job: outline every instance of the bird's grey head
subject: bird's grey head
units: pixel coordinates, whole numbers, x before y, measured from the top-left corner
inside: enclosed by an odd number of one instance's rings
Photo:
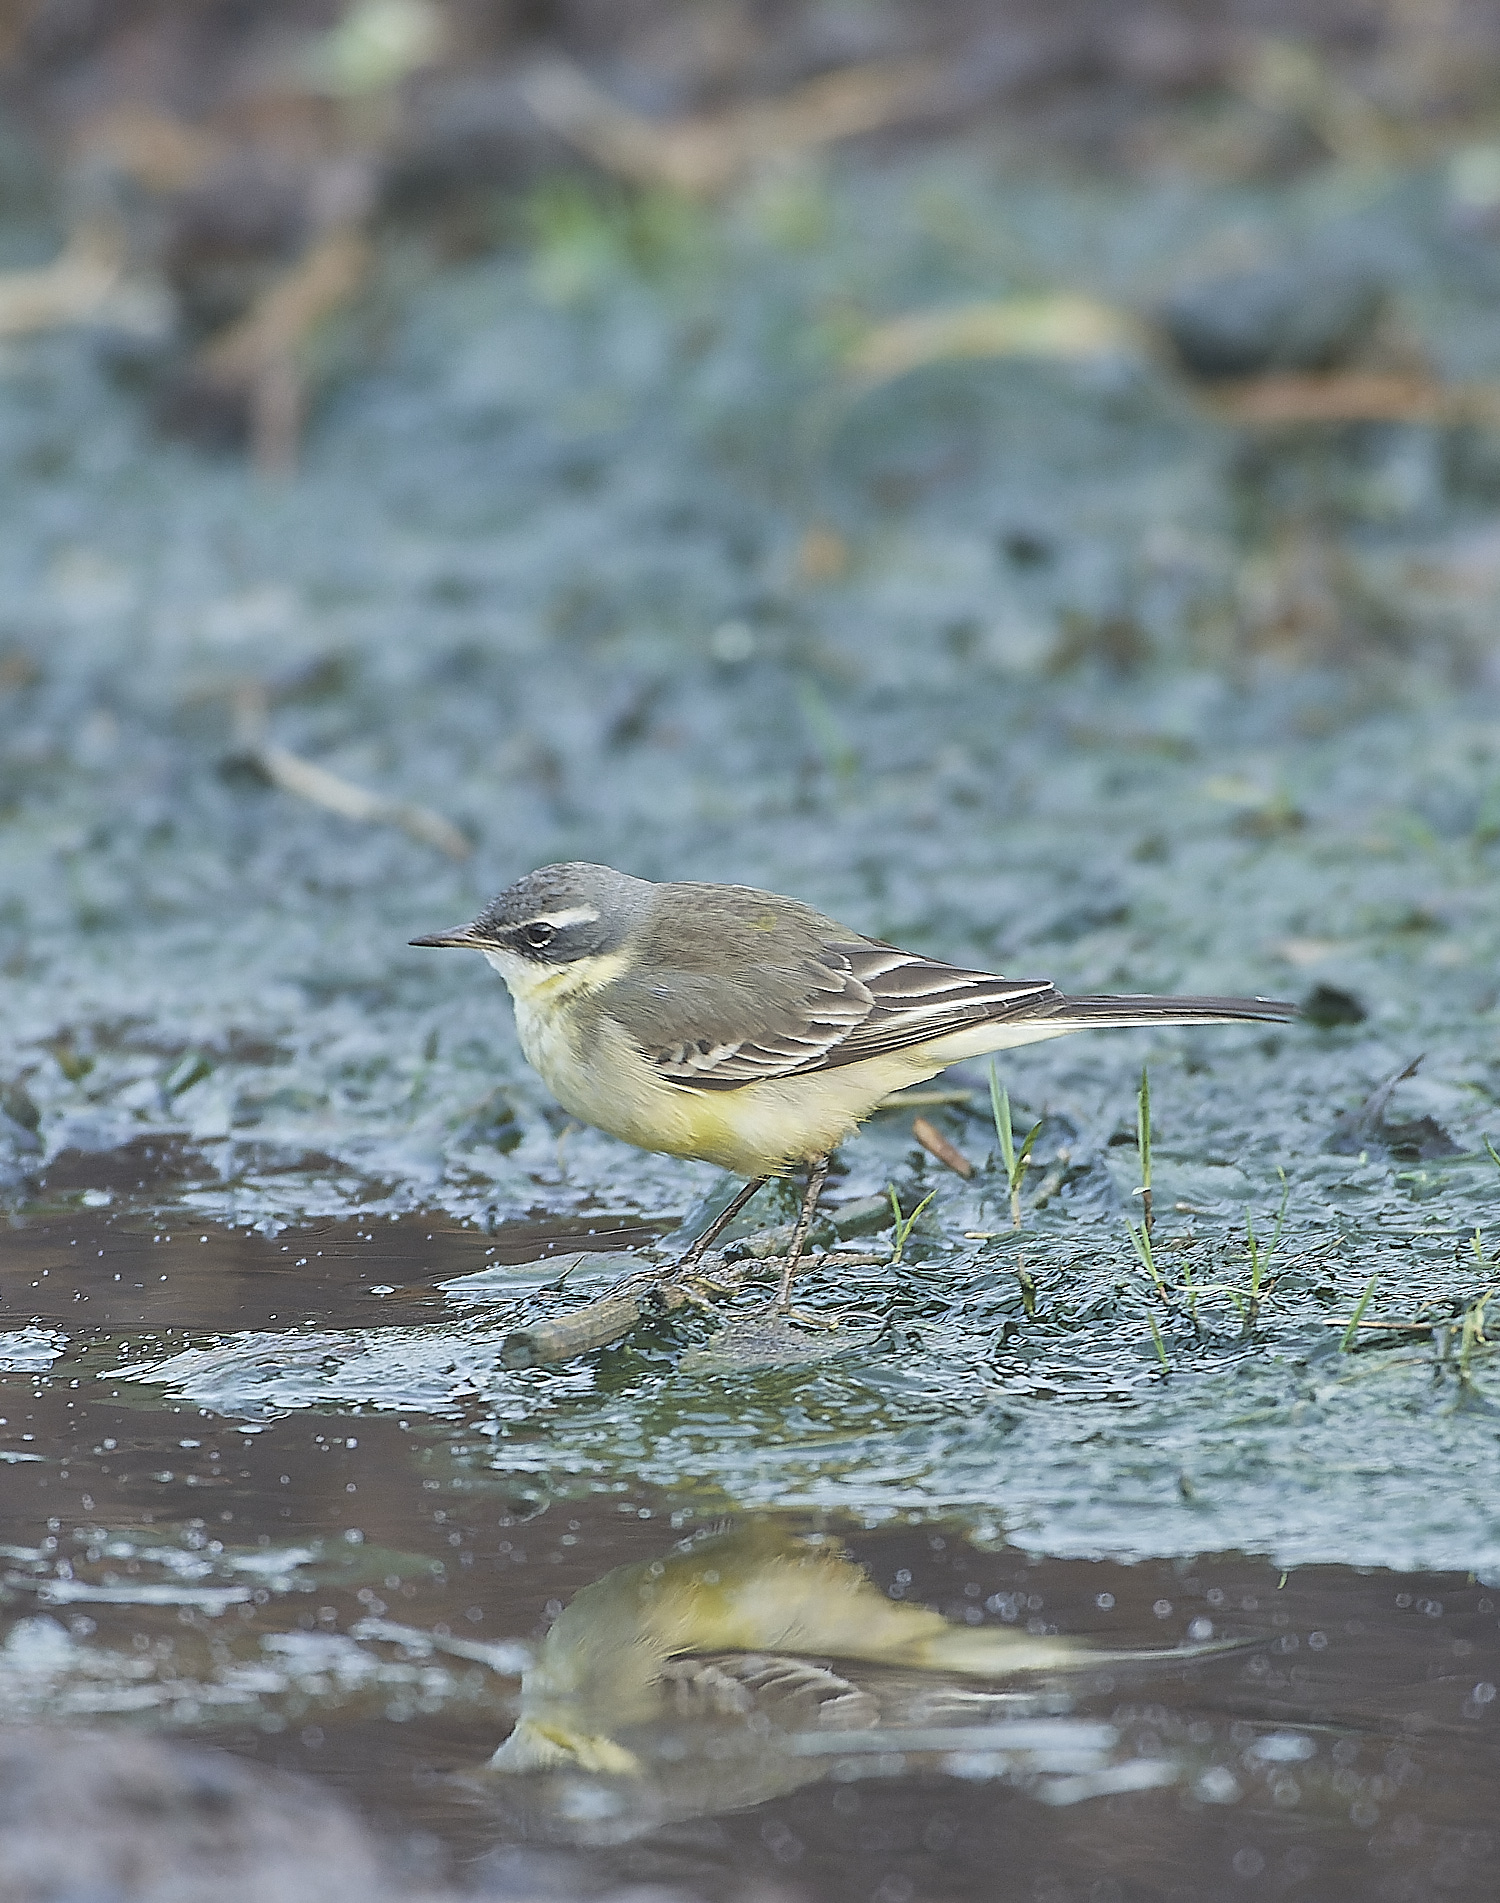
[[[618,950],[650,906],[652,885],[600,865],[572,862],[542,867],[524,876],[494,898],[471,924],[410,941],[414,946],[457,947],[517,955],[537,965],[563,965]]]

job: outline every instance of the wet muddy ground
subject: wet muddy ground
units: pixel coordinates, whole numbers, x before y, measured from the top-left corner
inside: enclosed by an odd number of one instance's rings
[[[1500,793],[1494,431],[1406,422],[1253,437],[1222,424],[1161,361],[936,363],[880,389],[853,389],[842,365],[860,325],[917,307],[1063,286],[1141,310],[1227,264],[1340,256],[1382,276],[1395,335],[1455,381],[1495,373],[1496,239],[1456,213],[1448,170],[1321,171],[1276,187],[1041,175],[978,153],[773,178],[721,213],[567,186],[537,194],[510,250],[457,267],[394,240],[290,486],[158,441],[141,350],[113,333],[8,343],[0,363],[0,1184],[4,1678],[15,1714],[164,1728],[335,1780],[424,1872],[515,1895],[645,1881],[696,1894],[915,1898],[993,1894],[997,1866],[1035,1899],[1486,1897],[1493,1887],[1498,1399],[1484,1300],[1495,1281]],[[1098,1036],[1022,1052],[1003,1067],[1021,1130],[1041,1123],[1014,1230],[981,1067],[925,1111],[978,1167],[964,1183],[912,1142],[910,1109],[879,1116],[841,1158],[832,1211],[930,1201],[900,1260],[807,1279],[803,1303],[831,1320],[779,1363],[688,1314],[576,1365],[506,1370],[503,1337],[609,1279],[596,1259],[558,1288],[538,1257],[649,1251],[719,1193],[714,1171],[636,1154],[566,1123],[519,1060],[502,991],[477,961],[407,949],[533,864],[566,856],[792,891],[871,934],[1080,990],[1252,992],[1309,1001],[1297,1026]],[[702,1527],[759,1523],[843,1538],[880,1588],[994,1630],[1042,1625],[1125,1649],[1246,1638],[1245,1650],[1018,1680],[1016,1705],[956,1704],[942,1744],[783,1756],[784,1790],[725,1745],[712,1803],[648,1726],[633,1797],[587,1770],[560,1785],[477,1774],[513,1721],[522,1653],[578,1590]],[[394,825],[358,825],[271,786],[235,737],[244,683],[264,691],[276,743],[392,800],[432,808],[473,842],[462,862]],[[1157,1286],[1135,1253],[1136,1089],[1151,1069]],[[15,222],[11,261],[44,255],[52,234]],[[744,1228],[786,1218],[769,1192]]]

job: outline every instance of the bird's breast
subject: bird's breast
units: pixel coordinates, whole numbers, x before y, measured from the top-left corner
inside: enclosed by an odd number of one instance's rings
[[[746,1176],[784,1173],[810,1157],[826,1154],[847,1138],[887,1093],[931,1076],[946,1064],[1008,1040],[991,1027],[845,1065],[756,1081],[733,1089],[701,1090],[665,1080],[630,1034],[596,1002],[596,995],[620,975],[627,961],[622,954],[605,955],[553,968],[504,952],[485,953],[512,991],[522,1052],[561,1106],[576,1118],[646,1150],[705,1161]],[[1032,1037],[1059,1034],[1048,1026],[1031,1032]]]

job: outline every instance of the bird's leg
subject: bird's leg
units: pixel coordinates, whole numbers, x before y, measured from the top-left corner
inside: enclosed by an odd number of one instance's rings
[[[805,1195],[782,1270],[774,1312],[783,1315],[790,1306],[791,1283],[796,1274],[809,1229],[830,1168],[830,1157],[826,1154],[812,1159]]]
[[[711,1245],[769,1179],[763,1176],[747,1183],[694,1241],[682,1257],[673,1267],[670,1279],[679,1282],[694,1271]]]

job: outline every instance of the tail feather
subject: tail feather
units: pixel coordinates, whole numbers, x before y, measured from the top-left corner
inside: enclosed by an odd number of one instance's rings
[[[1300,1009],[1295,1003],[1257,998],[1201,996],[1100,995],[1092,996],[1055,996],[1043,999],[1020,1015],[1096,1028],[1125,1027],[1136,1025],[1249,1022],[1285,1023],[1299,1017]]]

